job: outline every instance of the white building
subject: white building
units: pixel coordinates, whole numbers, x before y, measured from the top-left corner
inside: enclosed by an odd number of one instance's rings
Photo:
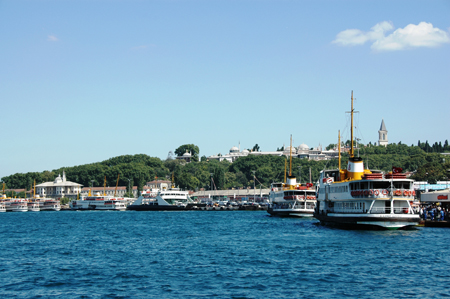
[[[91,196],[98,196],[96,195],[102,196],[104,193],[106,196],[110,196],[123,197],[127,192],[127,187],[125,186],[118,186],[117,188],[115,187],[86,187],[82,188],[80,195],[80,197],[83,196],[88,196],[90,190]],[[133,190],[132,192],[134,197],[137,198],[138,196],[138,191],[137,186],[132,186]]]
[[[234,146],[231,148],[228,154],[222,155],[221,154],[209,156],[208,159],[210,160],[215,159],[221,161],[226,160],[231,163],[235,161],[240,157],[243,157],[251,155],[257,155],[255,156],[265,155],[282,156],[289,157],[292,153],[292,157],[297,158],[305,158],[311,160],[325,160],[338,158],[338,151],[334,150],[327,151],[323,151],[321,145],[315,148],[311,149],[305,144],[301,144],[300,146],[290,148],[290,146],[285,147],[283,151],[252,152],[247,150],[240,151],[238,147]]]
[[[63,176],[59,175],[53,182],[47,182],[40,184],[36,185],[36,194],[42,197],[62,198],[65,197],[76,197],[81,191],[82,184],[80,184],[69,181],[66,180],[65,172],[63,172]]]

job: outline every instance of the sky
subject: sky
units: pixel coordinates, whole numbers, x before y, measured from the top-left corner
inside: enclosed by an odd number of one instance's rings
[[[387,126],[389,143],[417,144],[418,140],[433,143],[450,139],[450,1],[381,0],[371,1],[334,0],[300,1],[274,0],[222,0],[136,1],[64,0],[52,1],[0,0],[0,90],[1,116],[0,178],[17,173],[37,172],[97,162],[121,155],[145,154],[163,159],[183,144],[196,144],[202,156],[225,154],[235,145],[247,150],[258,144],[261,151],[273,151],[289,144],[291,134],[294,147],[303,144],[314,147],[337,143],[339,130],[344,140],[350,139],[348,115],[352,90],[354,94],[356,137],[366,144],[377,142],[382,118]]]

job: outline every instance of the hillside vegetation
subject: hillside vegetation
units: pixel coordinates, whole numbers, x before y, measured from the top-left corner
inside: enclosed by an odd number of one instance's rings
[[[44,182],[53,181],[57,175],[65,171],[68,180],[88,186],[102,186],[106,176],[107,186],[115,186],[120,173],[119,186],[137,185],[140,191],[147,181],[157,179],[174,180],[175,185],[185,189],[196,190],[200,188],[210,189],[212,184],[216,189],[256,187],[269,187],[271,182],[284,180],[285,165],[289,168],[289,159],[268,155],[243,157],[232,163],[225,161],[220,162],[216,160],[208,161],[204,156],[199,160],[189,163],[175,159],[163,160],[143,154],[120,156],[96,163],[57,169],[51,171],[22,173],[18,173],[1,178],[7,188],[16,189],[20,188],[31,189],[34,181],[38,184]],[[409,146],[402,144],[390,144],[386,147],[380,146],[361,147],[360,154],[367,168],[382,170],[388,172],[394,167],[400,167],[405,171],[415,172],[412,178],[433,183],[439,180],[445,180],[449,174],[450,164],[439,152],[426,152],[423,148],[424,144],[419,142],[418,146]],[[318,178],[320,171],[326,168],[338,168],[338,160],[318,161],[312,161],[305,159],[292,158],[292,174],[301,178],[301,182],[309,182],[311,169],[311,181],[315,182]],[[341,165],[345,167],[348,157],[343,153]],[[179,156],[185,152],[186,145],[182,145],[183,149],[178,151]],[[441,151],[449,147],[447,141]],[[199,153],[198,146],[195,153]]]

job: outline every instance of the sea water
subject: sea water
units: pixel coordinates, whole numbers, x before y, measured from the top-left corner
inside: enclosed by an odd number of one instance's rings
[[[213,298],[335,298],[343,297],[364,298],[401,298],[450,297],[450,230],[443,228],[418,228],[411,230],[385,231],[345,230],[323,226],[313,219],[294,219],[270,217],[265,211],[224,211],[154,212],[63,211],[53,212],[0,213],[0,297],[5,298]]]

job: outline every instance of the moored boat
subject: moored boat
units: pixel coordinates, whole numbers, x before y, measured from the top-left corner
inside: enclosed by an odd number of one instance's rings
[[[38,198],[39,206],[40,211],[60,211],[61,209],[60,201],[56,199],[50,198]]]
[[[302,185],[296,182],[296,177],[292,175],[292,138],[291,136],[290,151],[289,174],[285,179],[285,183],[273,183],[271,186],[271,190],[269,193],[269,201],[270,203],[267,211],[271,216],[290,217],[313,217],[314,209],[316,201],[316,197],[315,190],[312,188],[313,184],[309,183]],[[285,175],[286,173],[286,163],[285,165]]]
[[[178,188],[170,188],[163,190],[159,191],[155,197],[149,196],[143,194],[133,203],[127,207],[128,210],[143,211],[180,211],[196,209],[202,207],[206,206],[206,204],[194,202],[189,196],[187,191],[182,191]]]
[[[28,212],[29,211],[36,212],[40,211],[40,209],[39,202],[34,199],[29,199],[27,203]]]
[[[28,212],[27,201],[26,199],[18,198],[9,198],[4,201],[6,211],[9,212]]]
[[[364,168],[363,160],[359,157],[355,156],[353,142],[353,93],[352,91],[351,120],[351,144],[347,169],[322,170],[320,174],[317,204],[313,216],[325,224],[354,227],[385,229],[396,229],[416,226],[420,220],[419,215],[414,213],[410,203],[414,200],[413,180],[407,178],[400,168],[394,168],[391,173],[385,174],[380,171],[372,171]],[[340,164],[340,150],[339,152],[339,166]]]
[[[113,210],[122,211],[126,210],[129,199],[127,198],[123,198],[111,196],[101,195],[95,196],[86,196],[79,200],[74,200],[70,202],[70,208],[73,210]]]
[[[288,217],[313,217],[314,209],[316,202],[316,196],[315,191],[309,183],[303,187],[301,184],[296,183],[296,178],[292,176],[288,178],[286,183],[273,183],[269,195],[270,206],[268,208],[268,213],[273,216]]]

